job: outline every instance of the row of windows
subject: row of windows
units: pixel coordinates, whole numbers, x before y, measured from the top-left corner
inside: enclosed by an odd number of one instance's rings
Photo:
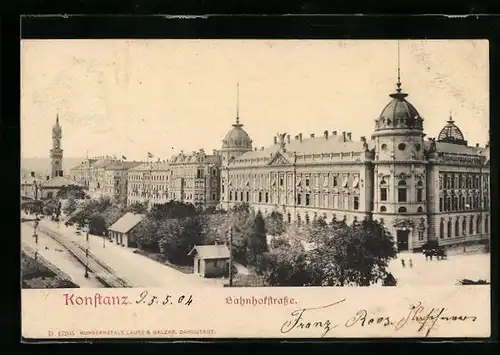
[[[398,202],[408,202],[408,193],[407,188],[403,187],[398,187],[397,192],[398,190]],[[387,201],[388,199],[388,188],[380,188],[380,201]],[[423,188],[417,188],[416,191],[416,201],[418,202],[422,202],[423,200]]]
[[[463,211],[467,210],[482,209],[480,207],[489,206],[489,197],[485,197],[483,201],[484,206],[481,205],[481,201],[480,196],[459,196],[455,195],[451,196],[440,197],[439,202],[439,212],[458,211]]]
[[[463,188],[472,189],[476,189],[480,188],[481,174],[459,173],[440,173],[439,180],[439,189],[456,189]],[[483,179],[486,187],[489,182],[489,176],[483,174]]]
[[[313,195],[307,193],[303,194],[299,193],[296,196],[295,204],[299,206],[307,206],[325,208],[335,208],[359,210],[360,205],[359,202],[359,196],[351,196],[343,194],[341,195],[333,195],[331,199],[329,195],[323,195],[323,199],[320,199],[320,195],[317,194]],[[287,205],[293,201],[293,197],[289,195],[281,195],[281,201],[278,201],[276,194],[271,194],[268,192],[259,192],[256,196],[248,191],[243,192],[231,191],[229,193],[229,201],[239,202],[244,202],[267,203],[271,204],[275,203]]]
[[[352,182],[352,187],[357,188],[359,187],[359,174],[353,174],[351,180],[349,174],[322,174],[311,176],[308,174],[298,174],[296,177],[296,186],[321,186],[326,187],[331,186],[336,187],[340,186],[344,187],[348,187],[350,181]],[[242,175],[233,175],[228,182],[230,186],[238,186],[240,187],[245,185],[250,187],[250,180],[253,186],[268,186],[270,185],[275,186],[277,185],[281,187],[285,186],[289,186],[293,185],[293,175],[289,174],[277,175],[254,175],[250,176]]]
[[[481,216],[477,216],[476,224],[474,229],[474,218],[471,216],[468,220],[464,217],[460,223],[458,217],[453,224],[450,219],[446,224],[447,230],[446,237],[450,238],[453,236],[457,237],[465,235],[469,235],[478,234],[482,233],[482,223]],[[440,226],[440,230],[439,234],[440,238],[445,238],[445,223],[444,219],[441,219]],[[486,215],[484,222],[484,232],[489,234],[489,219]]]

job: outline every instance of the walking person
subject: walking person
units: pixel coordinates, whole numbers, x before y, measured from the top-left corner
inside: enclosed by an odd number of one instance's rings
[[[401,259],[402,267],[405,268],[405,260],[403,259]]]
[[[413,267],[413,263],[412,259],[409,259],[409,265],[411,269]]]

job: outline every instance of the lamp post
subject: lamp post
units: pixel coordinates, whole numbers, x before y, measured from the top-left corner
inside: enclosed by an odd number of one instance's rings
[[[37,213],[35,213],[34,231],[33,237],[35,238],[35,257],[34,255],[35,260],[37,260],[38,250],[38,236],[37,232],[38,224],[39,223]]]
[[[90,223],[87,223],[86,230],[86,254],[85,273],[85,278],[88,278],[89,276],[88,264],[89,258],[89,235]]]

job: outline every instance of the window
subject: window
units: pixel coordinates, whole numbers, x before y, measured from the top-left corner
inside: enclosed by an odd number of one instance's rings
[[[407,146],[403,143],[401,143],[398,145],[398,149],[402,151],[404,151],[406,147]]]
[[[486,215],[484,225],[485,233],[489,233],[489,217],[487,216]]]
[[[299,213],[297,216],[297,225],[300,226],[301,224],[301,217]]]
[[[387,201],[387,187],[386,189],[385,187],[380,189],[380,200],[383,201]]]
[[[452,234],[452,223],[450,219],[447,224],[447,237],[450,238],[451,238]]]
[[[405,188],[398,188],[398,202],[407,202],[407,189]]]
[[[222,184],[222,194],[224,194],[225,188],[224,184],[223,186]]]
[[[387,145],[386,144],[382,144],[381,147],[381,148],[384,152],[387,148]]]
[[[466,219],[465,216],[462,220],[462,235],[465,235],[466,234],[467,226]]]
[[[421,181],[420,180],[417,184],[417,202],[422,202],[423,200],[423,185]]]
[[[235,201],[238,201],[238,194],[239,193],[235,192],[234,197]]]
[[[262,202],[262,192],[259,192],[258,197],[258,201],[261,202]]]
[[[406,207],[399,207],[398,212],[401,213],[406,213],[407,211]]]
[[[305,196],[305,205],[308,206],[310,205],[310,196],[311,195],[307,194]]]
[[[309,177],[306,177],[305,180],[305,184],[306,186],[310,186],[310,181]]]
[[[288,223],[291,223],[291,215],[289,212],[287,215],[287,219]]]
[[[424,239],[424,234],[422,230],[419,230],[418,233],[418,240],[421,241]]]
[[[354,196],[354,210],[358,210],[359,208],[359,198],[358,196]]]
[[[297,194],[297,204],[300,205],[301,205],[302,201],[301,200],[301,194]]]
[[[421,145],[420,144],[416,144],[415,147],[416,151],[419,152],[421,148]]]
[[[268,203],[269,203],[269,194],[267,191],[265,194],[265,202]]]
[[[248,190],[246,193],[246,201],[249,202],[249,198],[250,200],[249,196],[250,197]]]
[[[417,212],[422,213],[423,211],[423,209],[420,205],[417,210]]]
[[[482,222],[481,220],[481,216],[478,216],[476,224],[476,233],[479,234],[481,233],[481,226]]]
[[[229,199],[231,202],[233,198],[232,195],[232,191],[230,191],[229,194]]]
[[[305,220],[306,218],[306,224],[309,224],[310,223],[310,219],[308,214],[306,212]]]
[[[386,212],[386,210],[387,210],[385,206],[381,206],[380,209],[381,212]]]
[[[460,220],[456,219],[455,224],[455,236],[458,237],[459,235],[459,231],[460,227],[459,225],[459,221]]]
[[[333,185],[334,187],[338,186],[338,180],[337,176],[333,176]]]
[[[473,233],[473,220],[472,215],[469,220],[469,234],[472,235]]]
[[[444,223],[442,219],[441,218],[440,227],[440,238],[443,239],[444,237]]]
[[[243,201],[243,192],[240,192],[240,201]]]
[[[279,185],[282,186],[284,185],[284,181],[283,177],[280,177],[279,181]]]

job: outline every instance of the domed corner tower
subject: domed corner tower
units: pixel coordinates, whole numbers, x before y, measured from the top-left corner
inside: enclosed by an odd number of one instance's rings
[[[375,131],[372,136],[375,143],[374,176],[374,203],[373,219],[382,220],[392,234],[400,251],[412,250],[425,242],[424,229],[426,225],[426,164],[424,152],[424,144],[423,119],[413,105],[406,100],[407,94],[402,92],[400,79],[398,74],[397,91],[389,95],[392,99],[382,112],[376,122]]]
[[[468,146],[466,141],[462,132],[459,127],[455,123],[450,113],[449,119],[446,124],[439,133],[437,141],[440,142],[449,143]]]
[[[223,140],[222,149],[221,148],[222,162],[223,166],[226,166],[234,159],[249,151],[252,151],[252,141],[249,136],[247,132],[242,128],[244,126],[240,122],[238,116],[236,119],[236,123],[232,125],[233,127],[226,135]]]
[[[62,133],[62,129],[59,123],[59,118],[57,114],[56,118],[56,122],[52,128],[52,149],[50,150],[51,170],[51,177],[53,178],[58,176],[62,176],[63,172],[62,160],[63,158],[63,151],[61,147]]]

